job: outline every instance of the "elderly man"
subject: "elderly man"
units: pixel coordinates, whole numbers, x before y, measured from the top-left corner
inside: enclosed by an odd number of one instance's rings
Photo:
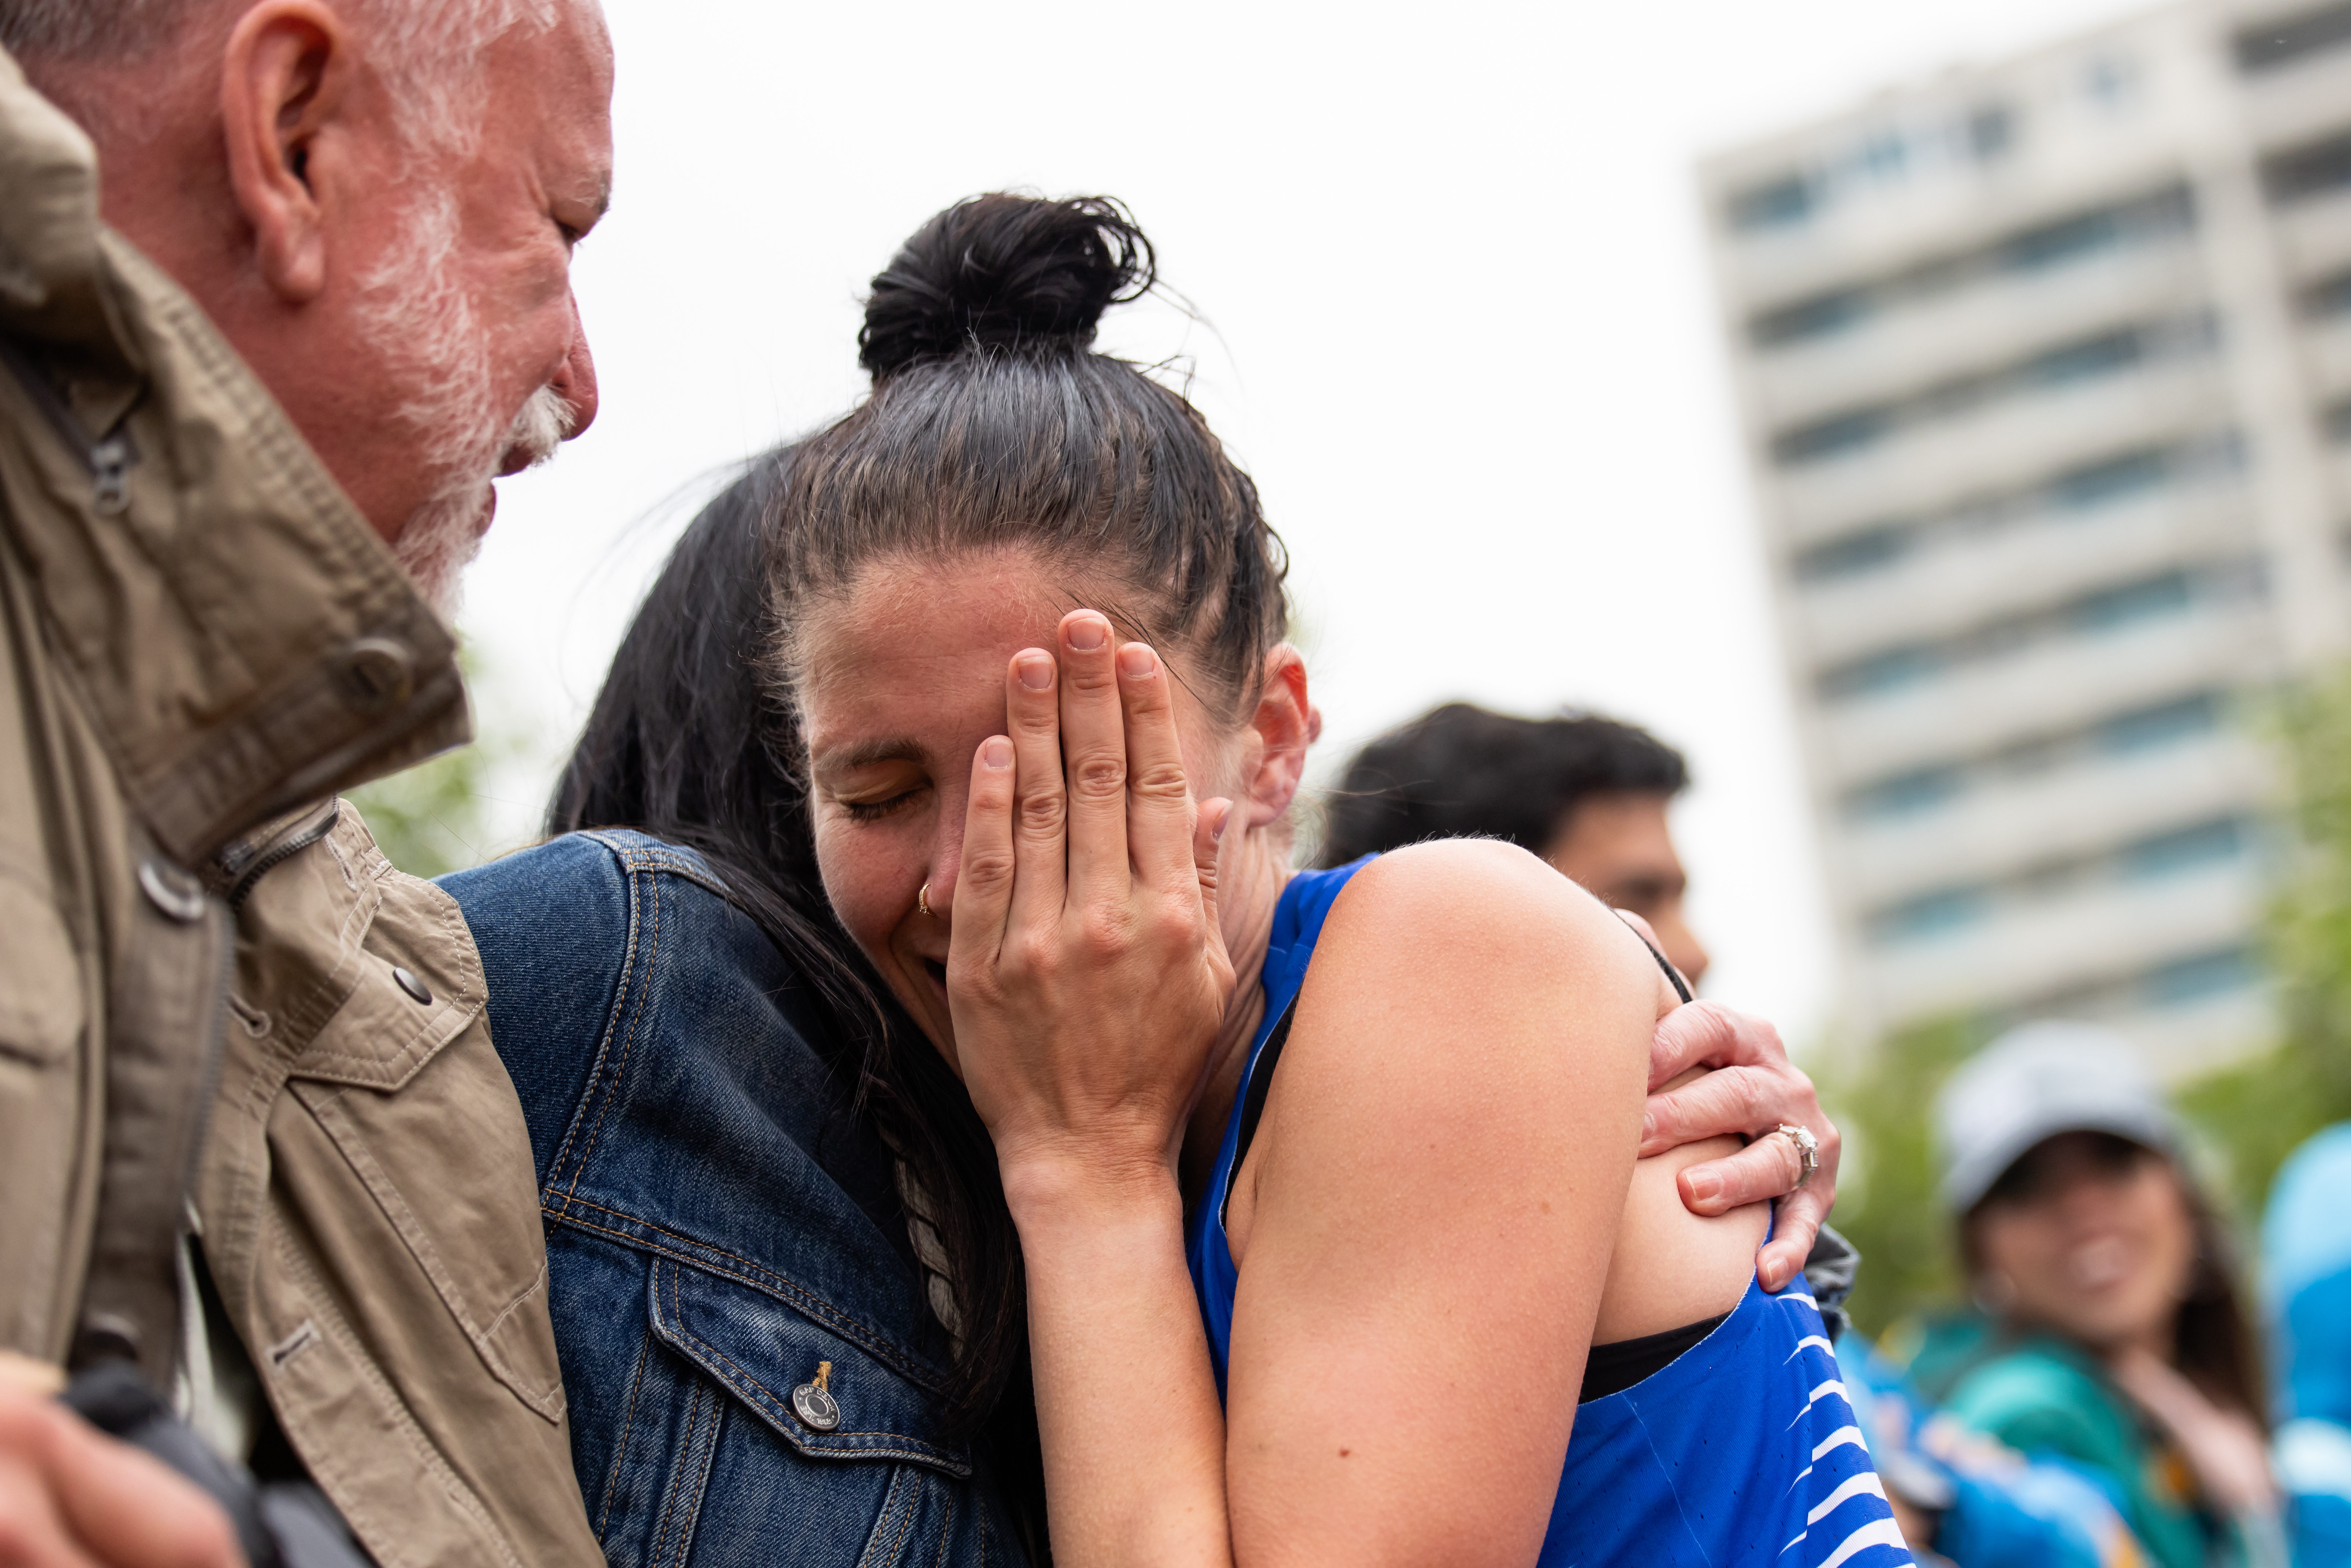
[[[101,1439],[41,1395],[44,1376],[122,1361],[178,1397],[198,1432],[266,1477],[310,1479],[379,1563],[600,1562],[571,1469],[527,1133],[486,1032],[480,961],[449,898],[392,871],[333,791],[464,741],[469,719],[443,610],[493,510],[492,479],[544,458],[594,415],[594,376],[568,284],[571,248],[603,211],[609,184],[610,46],[589,0],[0,0],[0,1561],[68,1564],[229,1562],[236,1549],[220,1515],[131,1448]]]

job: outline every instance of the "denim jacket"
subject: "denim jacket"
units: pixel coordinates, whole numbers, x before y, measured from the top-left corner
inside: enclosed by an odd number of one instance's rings
[[[444,881],[470,925],[486,968],[492,1037],[519,1093],[533,1148],[547,1241],[551,1301],[579,1481],[591,1522],[613,1568],[688,1563],[865,1565],[1021,1563],[1021,1552],[968,1447],[941,1436],[935,1396],[941,1383],[945,1336],[925,1310],[887,1158],[810,1041],[827,1027],[822,1008],[698,856],[634,831],[576,833]]]

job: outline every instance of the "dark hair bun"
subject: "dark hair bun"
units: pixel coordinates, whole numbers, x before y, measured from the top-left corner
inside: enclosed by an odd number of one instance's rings
[[[965,200],[935,216],[906,242],[887,269],[873,278],[859,340],[861,363],[878,382],[911,365],[977,350],[1039,355],[1083,352],[1093,340],[1101,316],[1110,305],[1139,298],[1155,281],[1155,259],[1150,243],[1119,203],[1104,196],[1055,200],[991,193]]]

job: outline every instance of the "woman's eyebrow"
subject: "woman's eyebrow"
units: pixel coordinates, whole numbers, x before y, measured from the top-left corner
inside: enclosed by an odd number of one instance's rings
[[[912,737],[901,737],[863,742],[826,752],[816,759],[816,768],[827,771],[850,771],[886,761],[925,761],[927,755],[924,747]]]

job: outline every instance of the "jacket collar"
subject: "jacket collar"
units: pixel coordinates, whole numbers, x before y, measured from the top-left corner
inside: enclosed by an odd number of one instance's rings
[[[114,758],[122,786],[160,845],[193,866],[273,815],[467,741],[472,734],[453,637],[272,398],[191,298],[99,218],[99,172],[92,143],[0,54],[0,516],[42,601],[48,643]]]

